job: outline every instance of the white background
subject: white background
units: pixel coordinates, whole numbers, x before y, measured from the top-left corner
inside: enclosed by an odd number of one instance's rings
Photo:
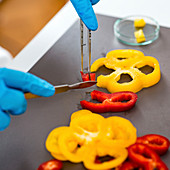
[[[78,18],[78,16],[70,2],[68,2],[50,21],[30,42],[13,60],[13,61],[6,66],[9,68],[20,70],[25,72],[29,71],[32,67],[52,46],[56,42],[72,25]],[[125,17],[131,15],[144,15],[149,16],[153,18],[158,21],[161,26],[170,27],[170,0],[160,0],[162,1],[154,0],[101,0],[98,4],[94,6],[94,9],[97,14],[101,14],[110,16],[121,17]]]

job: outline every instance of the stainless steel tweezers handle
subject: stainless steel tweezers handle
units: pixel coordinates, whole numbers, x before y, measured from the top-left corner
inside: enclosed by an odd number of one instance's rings
[[[84,47],[86,44],[84,42],[84,25],[81,19],[80,22],[80,36],[81,40],[80,38],[81,44],[81,71],[83,72],[84,69],[83,64],[84,63],[83,60],[84,62],[83,57]],[[89,58],[88,56],[88,63],[89,61],[88,66],[88,72],[90,72],[91,62],[91,30],[88,29],[88,46],[89,52],[88,50],[89,56],[88,54]]]

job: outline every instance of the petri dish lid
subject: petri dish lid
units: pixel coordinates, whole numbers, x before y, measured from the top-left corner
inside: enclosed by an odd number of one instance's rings
[[[154,19],[150,17],[146,16],[138,15],[133,15],[135,16],[130,16],[120,19],[117,20],[114,25],[114,32],[119,41],[120,41],[123,43],[130,45],[138,46],[141,45],[146,45],[151,43],[156,40],[159,36],[159,33],[160,27],[157,21]],[[136,40],[134,33],[136,30],[136,28],[134,26],[134,20],[137,19],[144,19],[144,20],[146,24],[142,29],[145,36],[145,41],[143,42],[138,43]]]

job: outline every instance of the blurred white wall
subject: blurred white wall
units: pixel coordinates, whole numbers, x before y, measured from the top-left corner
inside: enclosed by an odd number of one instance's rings
[[[123,17],[131,15],[135,15],[137,14],[149,16],[153,18],[158,21],[161,26],[163,26],[170,27],[170,0],[127,0],[100,0],[100,1],[96,6],[95,4],[94,9],[96,13],[100,13],[106,15],[118,17]]]
[[[55,42],[59,40],[63,34],[67,31],[78,18],[78,16],[70,2],[68,2],[50,21],[31,41],[7,66],[12,69],[16,69],[27,72],[52,46]],[[158,21],[161,26],[165,26],[170,28],[170,0],[160,0],[162,1],[154,0],[100,0],[100,2],[94,6],[94,9],[97,14],[101,14],[110,16],[121,17],[125,17],[131,15],[144,15],[149,16],[153,18]]]

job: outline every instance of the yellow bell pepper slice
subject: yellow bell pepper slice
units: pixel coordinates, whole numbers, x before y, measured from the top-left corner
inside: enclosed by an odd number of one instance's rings
[[[141,51],[130,49],[118,49],[120,50],[115,50],[108,52],[105,58],[100,58],[95,61],[91,66],[91,72],[96,72],[100,67],[104,65],[106,67],[110,69],[116,70],[116,69],[129,67],[129,64],[130,66],[132,62],[136,62],[139,61],[139,58],[143,58],[144,56],[144,55]]]
[[[65,158],[63,154],[51,153],[51,157],[52,156],[56,159],[62,161],[67,161],[67,159]]]
[[[120,145],[115,144],[111,143],[113,144],[107,145],[105,142],[101,141],[97,143],[96,144],[91,146],[86,153],[83,162],[84,166],[88,169],[95,170],[106,170],[117,167],[118,166],[122,164],[126,159],[128,155],[128,153],[127,149],[124,148],[119,146]],[[103,157],[105,156],[109,156],[114,159],[111,159],[111,160],[99,163],[96,163],[96,158],[99,157]]]
[[[108,53],[105,58],[99,59],[94,62],[91,67],[91,72],[97,71],[97,70],[100,66],[105,65],[107,68],[115,70],[110,74],[108,75],[101,75],[97,77],[97,85],[98,87],[107,88],[108,91],[112,93],[122,91],[131,91],[135,93],[139,91],[144,88],[146,88],[152,86],[157,83],[158,83],[161,77],[160,67],[158,61],[153,57],[149,56],[145,56],[142,52],[135,50],[115,50]],[[149,73],[150,74],[145,74],[139,70],[140,67],[147,66],[147,65],[153,68],[153,72]],[[127,74],[131,77],[132,81],[128,82],[119,83],[122,74]]]
[[[141,79],[138,78],[138,71],[139,70],[130,68],[128,69],[119,69],[109,75],[103,76],[105,75],[100,75],[97,79],[97,85],[98,87],[107,88],[108,91],[112,93],[116,92],[125,91],[130,91],[135,93],[139,91],[143,88],[143,85]],[[120,80],[122,74],[129,74],[132,79],[132,81],[128,82],[121,83],[117,82]]]
[[[110,143],[116,144],[123,147],[127,147],[135,143],[137,138],[137,130],[130,121],[124,118],[123,118],[116,116],[111,116],[113,117],[106,118],[105,121],[105,132],[106,136],[103,141],[108,145],[112,144]]]
[[[135,19],[134,22],[134,27],[139,28],[141,28],[145,27],[146,23],[144,19],[140,18],[142,19]]]
[[[137,43],[145,42],[146,41],[144,33],[142,29],[140,29],[134,32],[134,33]]]
[[[72,114],[71,117],[71,121],[74,119],[78,118],[85,115],[92,114],[92,112],[88,110],[84,109],[77,111]]]
[[[139,72],[138,76],[139,75],[140,75],[143,86],[144,87],[146,88],[147,87],[153,86],[154,85],[159,82],[159,81],[161,77],[160,67],[159,64],[158,60],[153,57],[149,56],[145,56],[143,60],[141,60],[133,65],[133,68],[138,68],[138,69],[140,68],[147,65],[153,68],[153,71],[150,73],[146,75],[143,73],[142,73],[138,70]]]
[[[88,146],[84,145],[84,140],[79,137],[75,131],[71,128],[67,132],[62,134],[59,139],[58,142],[62,155],[64,155],[65,158],[70,161],[76,163],[82,162],[84,155],[85,152],[86,154],[87,147]],[[75,149],[70,150],[70,142],[72,146],[73,142],[74,143],[76,144],[74,148]]]
[[[50,152],[57,154],[61,154],[60,147],[59,149],[58,143],[58,139],[61,134],[66,132],[69,128],[70,127],[64,126],[62,127],[58,127],[52,130],[48,136],[46,140],[45,146],[46,144],[46,149]]]
[[[102,139],[103,131],[102,132],[103,127],[104,117],[98,114],[93,113],[93,115],[91,111],[91,114],[88,114],[77,118],[72,120],[70,123],[70,127],[72,127],[79,137],[80,138],[84,141],[84,144],[88,144],[88,143],[96,140],[100,140],[101,137]]]

